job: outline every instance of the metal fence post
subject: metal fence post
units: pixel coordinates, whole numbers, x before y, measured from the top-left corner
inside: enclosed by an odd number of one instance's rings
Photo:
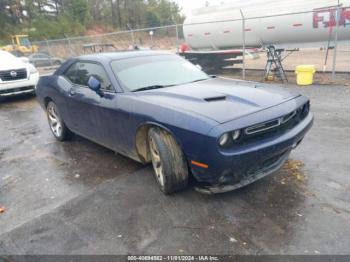
[[[242,59],[242,63],[243,67],[242,72],[242,76],[243,80],[245,80],[246,74],[245,55],[246,51],[245,34],[245,18],[242,10],[240,8],[240,11],[242,19],[242,38],[243,42]]]
[[[177,52],[179,52],[179,47],[180,43],[179,38],[179,32],[178,25],[176,22],[176,44]]]
[[[49,43],[47,39],[46,41],[47,49],[50,56],[51,54]],[[50,58],[50,64],[52,67],[52,61]]]
[[[333,58],[332,75],[332,80],[335,80],[336,76],[335,72],[336,68],[336,59],[337,55],[338,35],[339,22],[340,18],[340,5],[338,4],[336,12],[336,24],[334,40],[334,45]]]
[[[67,37],[68,44],[69,50],[71,56],[75,54],[73,52],[72,49],[71,42],[69,37]]]
[[[131,24],[127,24],[127,26],[131,34],[132,45],[134,49],[135,46],[135,41],[134,32],[130,25]]]
[[[134,48],[135,45],[135,40],[134,31],[131,31],[132,44]]]

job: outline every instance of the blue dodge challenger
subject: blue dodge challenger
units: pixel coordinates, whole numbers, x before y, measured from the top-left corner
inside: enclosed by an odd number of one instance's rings
[[[197,190],[204,193],[217,193],[230,191],[251,183],[280,169],[293,149],[300,143],[312,125],[313,119],[308,98],[268,85],[210,76],[191,63],[176,55],[153,51],[134,51],[130,52],[93,54],[71,59],[66,62],[51,76],[41,77],[36,91],[39,102],[46,112],[50,128],[54,136],[61,141],[69,139],[75,133],[142,163],[152,163],[156,180],[161,190],[167,194],[183,189],[187,186],[190,177],[195,178]]]

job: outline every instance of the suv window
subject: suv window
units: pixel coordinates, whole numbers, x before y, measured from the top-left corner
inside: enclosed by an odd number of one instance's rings
[[[31,57],[38,59],[43,58],[48,58],[49,56],[45,54],[35,54]]]
[[[66,72],[65,75],[72,83],[83,86],[87,87],[88,79],[89,81],[90,76],[92,76],[99,80],[101,83],[101,89],[109,91],[113,91],[113,88],[107,75],[107,74],[102,66],[98,64],[89,62],[77,62],[71,66]]]

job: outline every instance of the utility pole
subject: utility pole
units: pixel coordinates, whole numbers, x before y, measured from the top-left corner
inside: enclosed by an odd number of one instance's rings
[[[245,19],[242,9],[240,9],[240,11],[242,19],[242,38],[243,42],[242,59],[242,67],[243,65],[242,74],[242,75],[244,81],[246,77],[246,73],[245,70],[246,72],[245,59],[246,48],[245,39]]]
[[[335,80],[336,76],[335,72],[336,68],[337,49],[338,41],[338,31],[339,27],[340,13],[340,5],[339,0],[338,0],[338,4],[336,12],[336,24],[334,40],[334,45],[333,58],[332,75],[332,80]]]

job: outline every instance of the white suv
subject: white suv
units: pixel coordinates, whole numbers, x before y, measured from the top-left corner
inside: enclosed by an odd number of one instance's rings
[[[34,93],[37,84],[39,79],[39,74],[35,67],[31,64],[27,63],[21,59],[16,57],[9,53],[4,51],[0,51],[0,97],[4,96],[8,96],[20,94],[30,93]]]

